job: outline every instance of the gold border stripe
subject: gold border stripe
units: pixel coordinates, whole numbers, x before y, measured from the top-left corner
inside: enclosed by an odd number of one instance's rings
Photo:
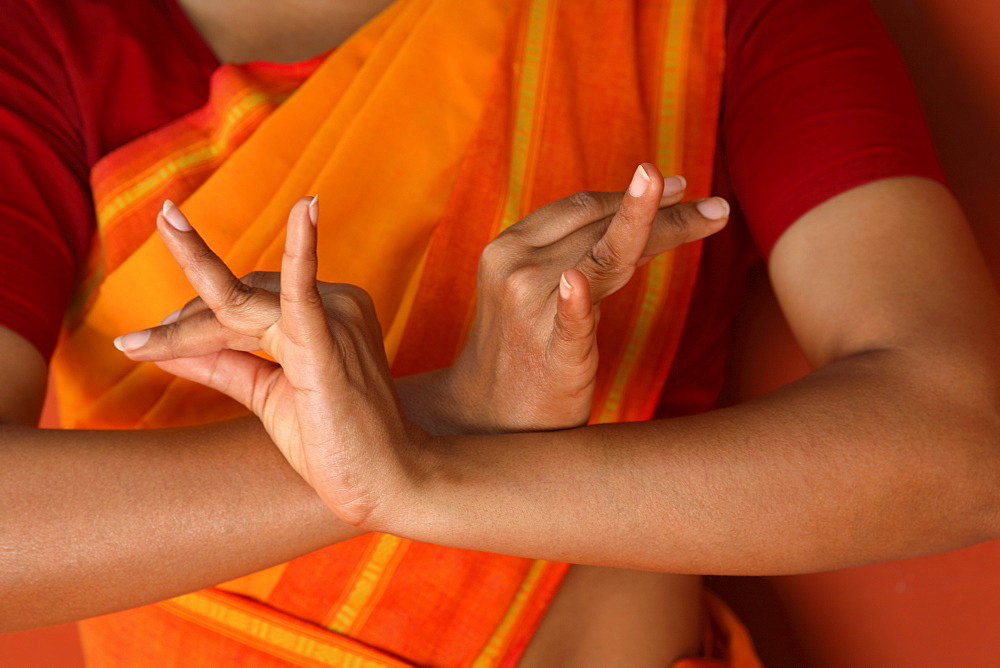
[[[116,216],[145,194],[155,189],[172,178],[177,174],[211,161],[226,152],[244,119],[252,122],[253,118],[246,118],[264,104],[281,104],[289,95],[274,96],[254,90],[235,102],[227,109],[219,131],[209,143],[200,142],[173,159],[160,164],[150,175],[128,187],[97,211],[98,224],[103,228]]]
[[[163,609],[191,622],[210,628],[226,636],[259,650],[300,665],[357,666],[361,668],[398,668],[409,664],[362,645],[351,639],[338,636],[321,629],[315,629],[294,618],[287,620],[275,615],[263,614],[253,606],[232,595],[207,590],[174,598],[157,604]]]
[[[668,253],[657,257],[647,264],[646,290],[628,343],[617,373],[610,389],[598,421],[602,423],[613,422],[622,419],[621,402],[632,370],[639,357],[645,342],[652,327],[658,304],[669,280],[673,263],[673,255]]]
[[[387,534],[379,535],[378,541],[370,557],[351,586],[351,590],[346,600],[335,613],[329,616],[334,620],[327,627],[333,631],[346,634],[351,631],[358,617],[369,603],[375,593],[380,579],[385,573],[387,564],[392,561],[398,549],[405,544],[403,539]]]
[[[496,630],[472,664],[473,668],[487,668],[494,665],[499,658],[511,631],[523,612],[532,592],[535,588],[549,562],[537,560],[531,566],[514,597],[512,602]]]
[[[681,95],[685,88],[687,71],[685,67],[694,17],[694,10],[691,0],[674,0],[669,9],[668,30],[662,65],[662,78],[657,133],[657,158],[659,166],[674,174],[682,162],[683,138]]]

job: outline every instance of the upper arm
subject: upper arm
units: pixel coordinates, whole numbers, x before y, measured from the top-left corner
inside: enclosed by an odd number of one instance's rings
[[[809,0],[733,0],[729,31],[731,53],[722,129],[727,166],[737,202],[763,255],[770,256],[770,276],[791,325],[813,367],[859,352],[890,347],[929,345],[937,331],[939,351],[957,351],[966,341],[984,351],[990,308],[994,296],[961,211],[948,192],[913,88],[893,44],[865,0],[818,4]]]
[[[0,425],[14,425],[37,426],[46,390],[47,367],[45,358],[31,342],[11,330],[0,326],[0,380]]]
[[[809,211],[777,241],[768,266],[774,288],[791,328],[814,368],[848,356],[874,350],[895,350],[911,354],[922,364],[947,359],[947,364],[977,367],[988,377],[997,369],[1000,320],[997,296],[987,270],[959,206],[944,185],[915,177],[881,180],[847,191]]]

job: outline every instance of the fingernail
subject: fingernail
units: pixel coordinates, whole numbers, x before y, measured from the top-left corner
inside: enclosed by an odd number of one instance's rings
[[[628,193],[633,197],[640,197],[647,190],[650,180],[641,164],[635,172],[632,180],[628,189]]]
[[[115,348],[123,352],[129,352],[139,348],[147,343],[151,334],[151,330],[147,329],[142,331],[133,332],[117,337],[114,341]]]
[[[679,175],[675,175],[664,179],[664,183],[662,197],[668,197],[676,195],[682,192],[686,189],[687,183],[684,177]]]
[[[176,229],[180,231],[189,231],[193,228],[181,211],[169,200],[165,200],[163,205],[162,214],[167,222]]]
[[[710,220],[720,220],[727,217],[730,212],[730,207],[727,201],[721,198],[714,197],[702,200],[696,203],[697,210],[706,218]]]
[[[572,287],[566,278],[565,273],[563,273],[560,280],[559,291],[560,297],[564,300],[568,299],[572,291]]]
[[[308,206],[308,212],[310,220],[314,226],[317,225],[318,219],[318,194],[314,195]]]
[[[160,325],[167,325],[177,321],[183,309],[179,309],[167,315],[161,322]]]

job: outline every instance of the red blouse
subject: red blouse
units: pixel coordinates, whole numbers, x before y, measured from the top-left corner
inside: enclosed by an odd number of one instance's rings
[[[678,361],[665,393],[672,414],[707,406],[720,386],[728,326],[739,305],[746,270],[755,259],[767,255],[780,235],[803,213],[840,192],[876,179],[905,175],[943,179],[914,91],[891,41],[865,0],[731,0],[727,25],[727,55],[715,190],[735,205],[729,228],[707,242],[702,272]],[[0,185],[0,233],[6,244],[0,252],[0,323],[27,338],[46,356],[50,355],[96,225],[88,182],[89,169],[108,152],[201,106],[207,100],[209,77],[219,62],[173,0],[10,0],[0,14]]]

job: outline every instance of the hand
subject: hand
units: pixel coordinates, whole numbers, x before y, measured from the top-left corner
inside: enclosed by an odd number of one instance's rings
[[[245,405],[258,416],[286,459],[342,520],[359,527],[367,522],[384,499],[399,497],[420,464],[416,444],[429,437],[402,416],[382,344],[381,330],[368,294],[355,286],[326,284],[322,296],[316,282],[316,201],[301,199],[290,212],[278,292],[239,281],[205,243],[177,208],[168,202],[156,223],[162,237],[200,297],[176,317],[197,318],[215,333],[207,354],[157,362],[163,369],[221,391]],[[153,359],[162,354],[162,346],[178,323],[121,336],[115,343],[133,359]],[[258,347],[278,362],[271,362],[244,351]],[[267,284],[269,276],[254,281]],[[224,338],[229,348],[218,345]]]
[[[729,204],[718,198],[680,204],[686,183],[679,176],[664,180],[655,166],[646,162],[638,168],[627,192],[585,192],[545,205],[499,235],[483,252],[479,268],[476,323],[466,346],[442,382],[466,431],[519,431],[566,428],[584,424],[589,417],[598,362],[596,331],[600,301],[626,285],[637,268],[654,256],[721,230],[728,218]]]

